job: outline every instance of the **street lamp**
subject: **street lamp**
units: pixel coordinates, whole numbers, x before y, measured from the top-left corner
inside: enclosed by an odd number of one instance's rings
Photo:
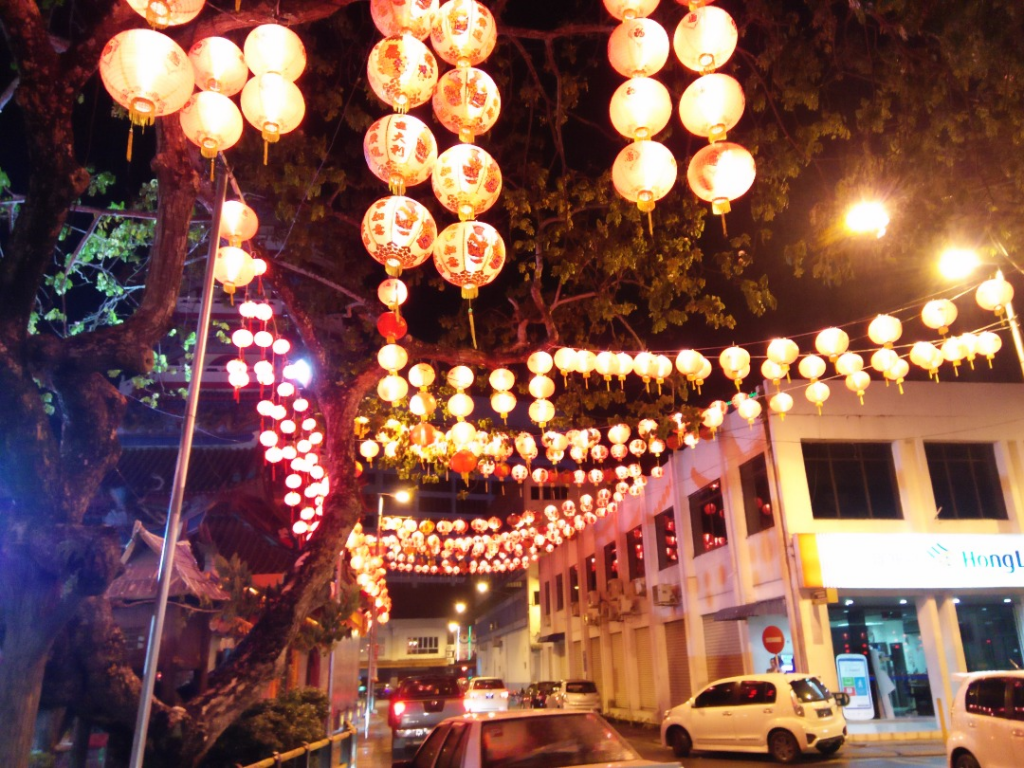
[[[885,208],[881,203],[873,201],[863,201],[854,205],[848,210],[845,222],[848,229],[855,234],[872,234],[879,238],[884,236],[890,221],[889,216]]]

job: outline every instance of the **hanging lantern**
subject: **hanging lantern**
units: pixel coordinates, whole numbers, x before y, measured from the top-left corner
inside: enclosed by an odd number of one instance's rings
[[[430,386],[434,381],[436,377],[434,369],[428,363],[419,363],[410,368],[408,375],[410,383],[414,386],[421,389]]]
[[[241,91],[248,78],[249,71],[240,48],[228,39],[214,36],[202,39],[193,45],[187,53],[193,68],[195,85],[202,90],[220,93],[226,96],[232,96]]]
[[[627,78],[652,76],[661,70],[667,62],[670,47],[667,32],[658,22],[645,18],[624,21],[610,34],[608,45],[608,58],[612,66],[618,73]]]
[[[536,375],[547,374],[553,367],[554,361],[551,355],[545,351],[541,350],[533,353],[527,358],[527,366],[530,371]]]
[[[750,374],[750,354],[742,348],[737,346],[731,346],[720,352],[719,362],[725,375],[736,383],[737,391],[741,387],[743,378]]]
[[[629,145],[622,150],[615,159],[612,170],[612,181],[617,192],[628,201],[636,203],[640,210],[648,213],[654,209],[656,201],[662,198],[670,191],[676,180],[677,168],[674,156],[664,145],[654,141],[639,141]]]
[[[954,375],[959,376],[959,365],[964,358],[968,357],[969,347],[959,336],[951,336],[942,343],[940,350],[945,360],[952,363],[954,367]]]
[[[943,336],[948,333],[949,327],[957,318],[958,311],[954,303],[947,299],[939,299],[927,302],[923,308],[921,314],[923,323],[928,327],[939,332]]]
[[[836,370],[838,374],[845,376],[861,371],[864,366],[864,360],[858,353],[847,352],[839,356],[836,362]]]
[[[422,421],[428,418],[435,412],[437,405],[436,398],[425,390],[421,390],[413,395],[409,401],[409,409],[412,414],[419,417]]]
[[[710,73],[727,62],[736,48],[738,37],[735,21],[729,13],[717,7],[704,7],[689,13],[681,20],[675,31],[673,38],[673,48],[680,62],[689,69],[704,74]]]
[[[215,259],[214,268],[214,278],[222,284],[225,293],[234,294],[237,288],[246,286],[254,277],[252,262],[252,257],[246,252],[239,248],[231,246],[226,246],[218,249]]]
[[[800,362],[798,368],[800,375],[813,382],[818,380],[825,372],[827,366],[825,362],[822,358],[815,355],[806,355]]]
[[[491,208],[497,200],[502,188],[502,176],[498,164],[486,151],[472,144],[457,144],[444,152],[438,157],[431,174],[432,186],[435,195],[444,207],[457,214],[462,221],[469,220]]]
[[[883,374],[891,368],[900,358],[898,354],[891,348],[883,348],[872,354],[870,361],[871,367],[878,372]]]
[[[437,145],[434,137],[427,125],[414,116],[392,114],[379,119],[370,126],[364,140],[364,156],[371,171],[389,186],[393,194],[403,194],[406,187],[422,183],[429,177],[437,157]]]
[[[408,289],[404,282],[396,278],[390,278],[383,281],[378,288],[378,298],[384,305],[393,310],[397,308],[407,300],[408,296]]]
[[[497,36],[496,24],[492,14],[485,6],[475,0],[449,0],[440,7],[436,15],[431,32],[431,42],[438,56],[448,63],[461,68],[478,65],[488,57],[496,44]]]
[[[424,103],[431,98],[438,81],[438,66],[435,58],[425,44],[411,35],[405,34],[382,39],[373,48],[368,56],[367,71],[369,83],[376,96],[401,114]]]
[[[450,369],[447,374],[446,379],[448,385],[461,392],[471,387],[475,379],[475,374],[468,366],[458,365]]]
[[[477,296],[478,288],[488,284],[496,278],[505,262],[505,245],[497,231],[488,224],[477,221],[456,222],[441,232],[435,243],[433,252],[435,265],[444,280],[461,288],[463,298],[471,299]]]
[[[403,270],[417,267],[430,257],[437,232],[436,223],[427,208],[412,198],[399,195],[393,195],[381,199],[372,204],[364,216],[361,225],[361,235],[363,243],[370,255],[385,267],[388,274],[398,278]]]
[[[545,375],[538,375],[533,377],[529,383],[529,392],[534,398],[541,399],[546,399],[553,395],[555,389],[555,385],[551,378]]]
[[[898,358],[889,369],[885,370],[884,375],[887,381],[896,381],[900,394],[904,394],[902,384],[909,371],[909,365],[905,359]]]
[[[976,301],[981,308],[993,312],[1000,318],[1004,313],[1006,305],[1011,302],[1014,294],[1013,286],[999,274],[994,278],[986,281],[979,285],[976,291]]]
[[[870,375],[861,369],[846,376],[845,383],[848,390],[855,393],[858,397],[861,405],[864,404],[863,396],[871,381]]]
[[[938,380],[938,369],[944,361],[941,351],[934,345],[929,342],[916,342],[912,347],[909,356],[911,362],[929,372],[929,377]]]
[[[672,109],[670,96],[667,88],[659,81],[646,77],[634,77],[621,84],[612,96],[609,111],[613,127],[622,135],[631,140],[640,140],[652,138],[666,126],[670,118]]]
[[[606,10],[615,18],[621,21],[627,19],[643,18],[648,16],[656,9],[659,4],[660,0],[603,0]]]
[[[837,358],[847,350],[849,345],[849,337],[846,332],[838,328],[832,327],[824,330],[818,333],[815,339],[815,347],[819,354],[826,356],[831,362],[835,362]]]
[[[278,141],[280,136],[295,130],[301,122],[305,113],[305,104],[301,92],[292,82],[275,73],[265,73],[250,79],[243,89],[241,96],[241,107],[246,120],[261,133],[264,143],[264,165],[267,161],[267,145]]]
[[[405,367],[408,362],[408,355],[405,349],[399,345],[391,343],[381,348],[378,353],[378,364],[385,370],[393,374]]]
[[[222,204],[219,237],[227,240],[231,246],[238,246],[242,242],[252,239],[258,230],[259,222],[255,212],[243,202],[238,200],[227,200]]]
[[[754,396],[743,400],[739,405],[737,409],[738,413],[752,426],[754,422],[760,415],[762,411],[762,407],[759,401]]]
[[[304,71],[306,64],[306,53],[303,43],[297,34],[284,26],[273,24],[266,24],[255,27],[247,36],[243,48],[245,62],[256,77],[268,73],[276,74],[293,83]]]
[[[517,401],[515,395],[508,391],[497,391],[491,395],[490,401],[492,409],[502,417],[504,422],[507,418],[508,414],[515,408]]]
[[[432,101],[434,114],[446,129],[458,135],[461,142],[472,142],[474,138],[489,131],[499,116],[501,108],[501,98],[497,85],[487,73],[479,69],[470,68],[450,70],[439,79]]]
[[[769,402],[769,406],[772,411],[779,414],[780,419],[784,419],[786,413],[792,409],[793,405],[793,399],[788,393],[780,392],[772,396]]]
[[[532,421],[538,424],[539,427],[543,429],[554,416],[555,412],[553,404],[549,401],[545,399],[538,399],[531,404],[529,410],[529,415]]]
[[[902,324],[898,318],[889,315],[879,314],[870,323],[868,329],[868,335],[872,342],[880,346],[887,348],[891,348],[896,341],[902,336]]]
[[[697,152],[690,162],[687,174],[689,186],[697,197],[712,204],[712,209],[716,216],[731,211],[730,202],[740,197],[748,191],[754,180],[756,171],[753,158],[745,148],[734,143],[721,141],[706,147]]]
[[[380,380],[378,387],[378,395],[380,399],[386,402],[392,403],[402,399],[408,394],[408,383],[404,378],[396,374],[389,374]]]
[[[762,377],[770,381],[778,388],[781,384],[781,379],[786,376],[787,371],[780,365],[767,358],[762,363],[760,369]]]
[[[107,91],[116,102],[127,109],[132,123],[136,125],[152,124],[155,118],[172,114],[181,108],[191,96],[194,85],[193,71],[184,50],[164,34],[148,29],[129,29],[114,36],[106,45],[100,57],[99,68],[102,81]]]
[[[209,159],[215,158],[218,152],[224,151],[235,145],[241,137],[243,125],[242,115],[231,99],[224,95],[210,91],[200,91],[192,96],[178,113],[183,132],[188,139],[199,147],[202,157]]]
[[[420,40],[426,39],[429,35],[438,7],[438,0],[370,0],[370,9],[372,20],[383,36],[389,37],[405,33],[412,35]]]
[[[205,0],[127,0],[128,5],[141,16],[153,27],[157,29],[163,29],[169,26],[176,26],[186,24],[198,16],[205,4]]]
[[[821,415],[822,405],[830,397],[830,389],[826,383],[819,381],[814,381],[805,389],[805,396],[808,401],[816,405],[819,415]]]
[[[1002,343],[1001,337],[997,334],[990,331],[985,331],[977,334],[977,353],[985,356],[989,363],[991,368],[993,356],[1001,349]]]
[[[474,402],[471,396],[458,392],[449,398],[448,403],[448,410],[451,415],[456,417],[460,421],[464,419],[472,413],[474,409]]]
[[[682,96],[679,105],[679,114],[684,127],[694,135],[708,138],[711,143],[727,139],[727,131],[737,124],[744,111],[745,99],[742,88],[736,80],[728,75],[715,73],[701,76],[687,87]]]

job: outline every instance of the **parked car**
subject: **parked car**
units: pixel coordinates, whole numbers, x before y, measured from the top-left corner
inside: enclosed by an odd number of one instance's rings
[[[644,760],[600,715],[593,713],[541,710],[513,710],[499,713],[471,714],[446,720],[433,730],[411,760],[394,762],[392,768],[534,768],[552,768],[594,766],[604,768],[681,768],[677,762],[661,763]]]
[[[470,680],[465,692],[465,707],[467,712],[485,712],[506,711],[509,707],[509,693],[502,679],[494,677],[477,677]]]
[[[965,677],[953,700],[950,719],[950,731],[946,746],[949,768],[1019,768],[1024,762],[1024,670],[975,673]]]
[[[392,731],[392,758],[410,756],[417,746],[423,741],[434,726],[449,717],[462,715],[465,711],[464,696],[455,678],[442,676],[421,676],[404,679],[391,697],[388,712],[388,724]]]
[[[532,683],[527,690],[527,698],[529,706],[533,708],[544,708],[548,697],[558,686],[558,681],[541,681]]]
[[[601,712],[601,698],[595,683],[589,680],[581,679],[567,679],[559,682],[556,689],[547,699],[547,707],[552,708]]]
[[[829,756],[839,750],[846,738],[846,722],[841,707],[849,703],[848,694],[832,694],[816,677],[798,673],[768,673],[727,678],[710,684],[688,701],[667,711],[661,727],[662,744],[672,748],[676,756],[685,757],[692,749],[740,752],[768,752],[776,762],[791,763],[803,753],[817,751]]]

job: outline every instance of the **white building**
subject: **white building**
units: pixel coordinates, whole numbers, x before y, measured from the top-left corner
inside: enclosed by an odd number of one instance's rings
[[[608,713],[630,719],[657,722],[664,711],[719,676],[766,671],[773,661],[764,638],[783,644],[777,662],[820,675],[831,687],[848,689],[855,697],[847,711],[853,733],[892,731],[933,733],[943,727],[934,714],[948,711],[957,672],[1022,665],[1024,598],[1024,389],[1019,385],[960,384],[904,383],[905,395],[878,382],[865,396],[864,406],[845,390],[828,401],[821,415],[801,397],[784,419],[773,413],[751,425],[732,412],[715,438],[672,456],[661,479],[651,479],[642,497],[626,497],[616,514],[602,520],[539,561],[539,580],[532,629],[508,627],[500,649],[515,649],[512,663],[523,664],[528,646],[531,679],[583,676],[597,681]],[[480,668],[494,668],[494,647],[480,644]],[[844,666],[841,686],[837,671],[837,656]]]

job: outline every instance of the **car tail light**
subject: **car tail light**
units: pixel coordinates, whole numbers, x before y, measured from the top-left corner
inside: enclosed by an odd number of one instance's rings
[[[398,700],[392,702],[389,709],[388,725],[392,728],[397,728],[400,723],[401,717],[407,707],[406,702]]]
[[[804,708],[800,702],[794,691],[790,691],[790,695],[792,700],[794,712],[797,716],[801,717],[805,716]]]
[[[396,701],[392,703],[392,710],[395,717],[400,717],[404,712],[406,708],[406,703],[402,701]]]

